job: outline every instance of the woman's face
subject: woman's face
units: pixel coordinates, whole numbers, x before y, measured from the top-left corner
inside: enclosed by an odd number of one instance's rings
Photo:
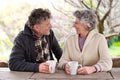
[[[87,28],[84,24],[83,25],[77,17],[76,19],[73,26],[75,27],[77,34],[81,34],[80,33],[87,30],[86,28]]]

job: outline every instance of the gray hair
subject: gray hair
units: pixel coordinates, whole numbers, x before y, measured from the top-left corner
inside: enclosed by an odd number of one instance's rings
[[[37,8],[39,9],[36,9],[32,10],[31,14],[29,15],[27,25],[28,23],[28,28],[29,26],[31,30],[35,24],[37,24],[41,23],[42,20],[46,20],[48,17],[50,20],[51,16],[51,12],[47,9]]]
[[[80,20],[80,22],[86,25],[87,25],[89,31],[93,30],[94,28],[95,30],[95,26],[96,27],[98,23],[96,15],[92,10],[79,10],[81,11],[78,10],[74,12],[74,16]]]

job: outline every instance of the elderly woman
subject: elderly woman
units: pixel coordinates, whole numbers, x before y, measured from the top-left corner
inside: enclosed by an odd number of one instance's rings
[[[95,14],[92,10],[82,10],[78,11],[75,11],[74,13],[74,17],[75,15],[76,19],[74,23],[74,27],[76,30],[77,34],[72,35],[67,39],[66,44],[64,49],[63,54],[60,60],[58,67],[64,69],[68,75],[70,72],[68,64],[69,61],[78,61],[78,63],[82,65],[81,69],[80,66],[77,71],[77,74],[91,74],[97,72],[105,71],[109,71],[112,67],[112,62],[111,57],[109,53],[107,43],[105,38],[102,34],[98,33],[94,30],[97,25],[97,18]]]

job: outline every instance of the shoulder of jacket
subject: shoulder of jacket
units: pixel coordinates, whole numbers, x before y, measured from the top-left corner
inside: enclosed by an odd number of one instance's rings
[[[29,39],[30,40],[28,37],[29,36],[23,33],[25,32],[21,31],[20,31],[16,37],[15,40],[22,41],[24,41],[25,39],[25,41]]]
[[[24,31],[20,31],[16,37],[17,38],[23,38],[24,33],[22,32]]]
[[[66,39],[66,41],[68,41],[75,38],[77,36],[79,36],[75,33],[72,33],[69,35],[68,36]]]
[[[95,35],[94,36],[99,39],[102,39],[106,37],[102,34],[100,33],[99,33],[95,33]]]

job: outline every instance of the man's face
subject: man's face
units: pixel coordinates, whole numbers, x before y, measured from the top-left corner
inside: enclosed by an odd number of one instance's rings
[[[49,35],[50,34],[50,30],[52,26],[51,27],[50,19],[45,19],[47,20],[42,20],[40,24],[38,24],[38,31],[37,29],[38,32],[36,33],[44,35]]]

